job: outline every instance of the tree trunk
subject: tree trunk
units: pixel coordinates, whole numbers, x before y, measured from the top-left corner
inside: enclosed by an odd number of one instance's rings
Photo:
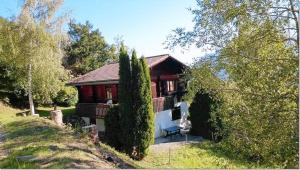
[[[31,115],[35,115],[35,111],[34,106],[32,95],[32,70],[31,59],[29,65],[28,80],[28,96],[30,108],[30,111]]]

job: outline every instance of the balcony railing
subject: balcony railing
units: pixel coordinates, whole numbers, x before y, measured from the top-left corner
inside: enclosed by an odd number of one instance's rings
[[[77,114],[83,117],[89,117],[94,119],[97,118],[103,118],[106,116],[109,109],[112,105],[111,105],[104,103],[78,103],[76,109]],[[163,97],[153,98],[153,109],[155,113],[158,112],[174,108],[174,97],[172,96],[167,96]]]
[[[94,119],[97,118],[104,118],[104,117],[107,113],[108,109],[112,106],[104,103],[78,103],[76,107],[76,112],[79,116],[84,117],[89,117]]]
[[[166,97],[161,97],[153,98],[153,108],[154,112],[158,112],[166,110],[171,109],[174,107],[174,97],[172,96],[164,96]]]
[[[111,105],[102,103],[98,103],[96,107],[96,118],[104,118],[106,116],[109,109],[110,107],[111,109]]]

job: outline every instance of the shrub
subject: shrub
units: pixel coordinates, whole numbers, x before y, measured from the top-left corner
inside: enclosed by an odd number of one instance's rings
[[[65,87],[59,91],[57,95],[54,99],[55,100],[53,100],[55,104],[62,106],[74,106],[77,102],[78,98],[78,94],[76,89],[72,87]]]
[[[212,139],[216,141],[218,141],[221,139],[220,132],[222,128],[222,122],[216,111],[217,107],[221,103],[211,97],[208,93],[204,93],[200,91],[194,96],[194,98],[189,109],[190,116],[190,120],[192,125],[191,129],[191,133],[194,135],[200,135],[204,138],[208,139]]]
[[[108,114],[106,115],[104,119],[105,125],[105,137],[108,144],[119,150],[120,150],[121,146],[121,135],[120,120],[119,109],[118,105],[116,105],[114,106],[108,110]]]

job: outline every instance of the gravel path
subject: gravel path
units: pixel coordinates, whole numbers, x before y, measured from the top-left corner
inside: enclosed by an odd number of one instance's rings
[[[155,139],[155,144],[150,146],[150,149],[155,152],[167,151],[167,150],[171,149],[175,149],[179,147],[183,146],[187,144],[196,143],[200,143],[203,139],[203,138],[199,136],[195,136],[187,135],[187,139],[186,136],[175,136],[171,138],[169,137],[162,137]]]

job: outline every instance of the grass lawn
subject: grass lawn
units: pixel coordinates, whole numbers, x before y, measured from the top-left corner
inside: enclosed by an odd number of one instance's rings
[[[50,115],[50,111],[54,110],[53,109],[53,107],[38,107],[36,110],[38,114],[42,117],[46,117]],[[75,108],[74,106],[66,107],[62,107],[58,106],[57,108],[58,110],[62,110],[63,115],[66,116],[70,115],[74,113],[75,113]]]
[[[158,168],[156,169],[165,168],[208,168],[221,169],[244,168],[260,168],[256,164],[250,163],[244,160],[236,158],[237,156],[227,154],[215,144],[209,141],[205,141],[197,144],[188,144],[176,147],[177,148],[171,148],[170,157],[170,162],[169,159],[169,149],[154,150],[151,148],[148,156],[146,156],[143,160],[139,161],[132,160],[126,155],[115,150],[109,146],[102,143],[100,143],[101,147],[114,153],[119,157],[133,165],[138,168]]]
[[[114,168],[115,165],[105,160],[101,154],[90,140],[88,140],[86,136],[81,136],[77,134],[70,128],[61,128],[57,126],[51,121],[47,119],[33,116],[21,117],[16,117],[16,113],[21,112],[23,110],[14,109],[6,106],[0,103],[0,133],[5,137],[0,139],[0,168]],[[20,159],[20,156],[29,156],[31,159]],[[49,109],[43,109],[45,112],[45,116]]]
[[[151,150],[148,156],[141,161],[137,162],[137,164],[143,167],[148,168],[207,168],[227,169],[230,168],[230,169],[235,168],[250,168],[254,167],[254,165],[227,155],[220,150],[217,149],[216,144],[214,144],[209,141],[205,141],[198,144],[188,144],[172,149],[173,148],[168,149],[160,150],[161,151],[155,150],[156,151]]]
[[[169,157],[169,148],[157,149],[150,148],[149,155],[140,161],[133,160],[123,153],[117,151],[109,146],[99,142],[98,148],[86,138],[75,134],[73,130],[64,128],[59,128],[51,121],[45,118],[29,116],[25,117],[16,117],[16,113],[23,111],[7,107],[0,102],[0,134],[6,134],[4,139],[0,140],[0,168],[112,168],[117,167],[103,159],[102,153],[108,153],[120,159],[126,163],[137,168],[227,168],[262,168],[254,164],[241,159],[238,159],[236,155],[230,155],[225,152],[216,144],[206,141],[196,144],[189,144],[178,146],[171,148]],[[48,116],[51,108],[40,107],[36,110],[44,117]],[[73,106],[68,108],[60,108],[64,115],[71,114],[74,110]],[[27,155],[33,155],[32,159],[24,161],[17,159],[18,156],[24,156]]]

